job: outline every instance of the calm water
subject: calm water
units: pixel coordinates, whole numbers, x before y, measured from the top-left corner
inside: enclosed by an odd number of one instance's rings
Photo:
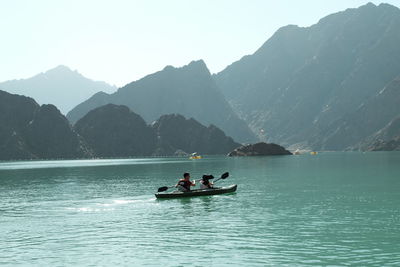
[[[139,265],[153,266],[224,266],[341,265],[376,266],[400,266],[400,152],[350,153],[321,153],[315,157],[310,155],[252,158],[233,158],[217,157],[194,161],[183,159],[143,159],[23,162],[0,162],[0,265],[87,266]],[[153,194],[158,187],[172,185],[185,170],[191,173],[194,179],[205,173],[220,174],[228,170],[232,175],[219,185],[239,184],[238,190],[235,194],[172,200],[156,200]]]

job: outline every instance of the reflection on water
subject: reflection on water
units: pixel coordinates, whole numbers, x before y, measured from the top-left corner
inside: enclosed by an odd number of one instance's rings
[[[20,162],[0,162],[0,265],[85,265],[114,265],[219,266],[346,265],[369,266],[400,266],[400,227],[400,153],[389,153],[320,153],[316,156],[307,155],[278,157],[234,158],[217,157],[196,161],[181,159],[144,159]],[[228,170],[231,174],[228,180],[217,182],[221,185],[238,184],[238,191],[234,194],[163,200],[157,200],[154,195],[158,187],[174,184],[187,170],[195,180],[207,172],[217,176]]]
[[[79,167],[100,166],[125,165],[150,164],[161,164],[182,163],[186,163],[187,161],[183,159],[165,158],[146,158],[144,159],[100,159],[78,160],[56,160],[34,161],[0,162],[0,170],[26,169],[51,168]]]

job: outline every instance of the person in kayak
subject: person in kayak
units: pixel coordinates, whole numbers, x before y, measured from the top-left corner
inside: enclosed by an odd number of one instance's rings
[[[213,183],[208,180],[215,178],[212,176],[214,175],[203,175],[201,180],[200,181],[200,189],[209,189],[213,188]]]
[[[178,188],[179,191],[183,192],[187,192],[191,190],[190,188],[191,186],[195,186],[195,181],[196,180],[190,181],[190,174],[188,173],[184,173],[183,176],[184,178],[179,180],[175,187]]]

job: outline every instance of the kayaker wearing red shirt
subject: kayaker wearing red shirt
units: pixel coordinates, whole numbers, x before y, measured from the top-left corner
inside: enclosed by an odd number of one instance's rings
[[[183,176],[184,178],[179,180],[175,187],[177,187],[179,191],[185,192],[190,191],[190,187],[193,186],[195,186],[195,180],[191,181],[190,180],[190,174],[188,173],[184,173]]]

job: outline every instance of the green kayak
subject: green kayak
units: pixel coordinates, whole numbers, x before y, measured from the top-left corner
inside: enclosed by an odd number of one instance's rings
[[[176,191],[169,193],[157,193],[155,194],[156,198],[175,198],[188,197],[201,196],[214,195],[235,192],[237,188],[237,185],[233,185],[226,187],[222,187],[210,189],[200,189],[192,190],[188,192],[182,192]]]

